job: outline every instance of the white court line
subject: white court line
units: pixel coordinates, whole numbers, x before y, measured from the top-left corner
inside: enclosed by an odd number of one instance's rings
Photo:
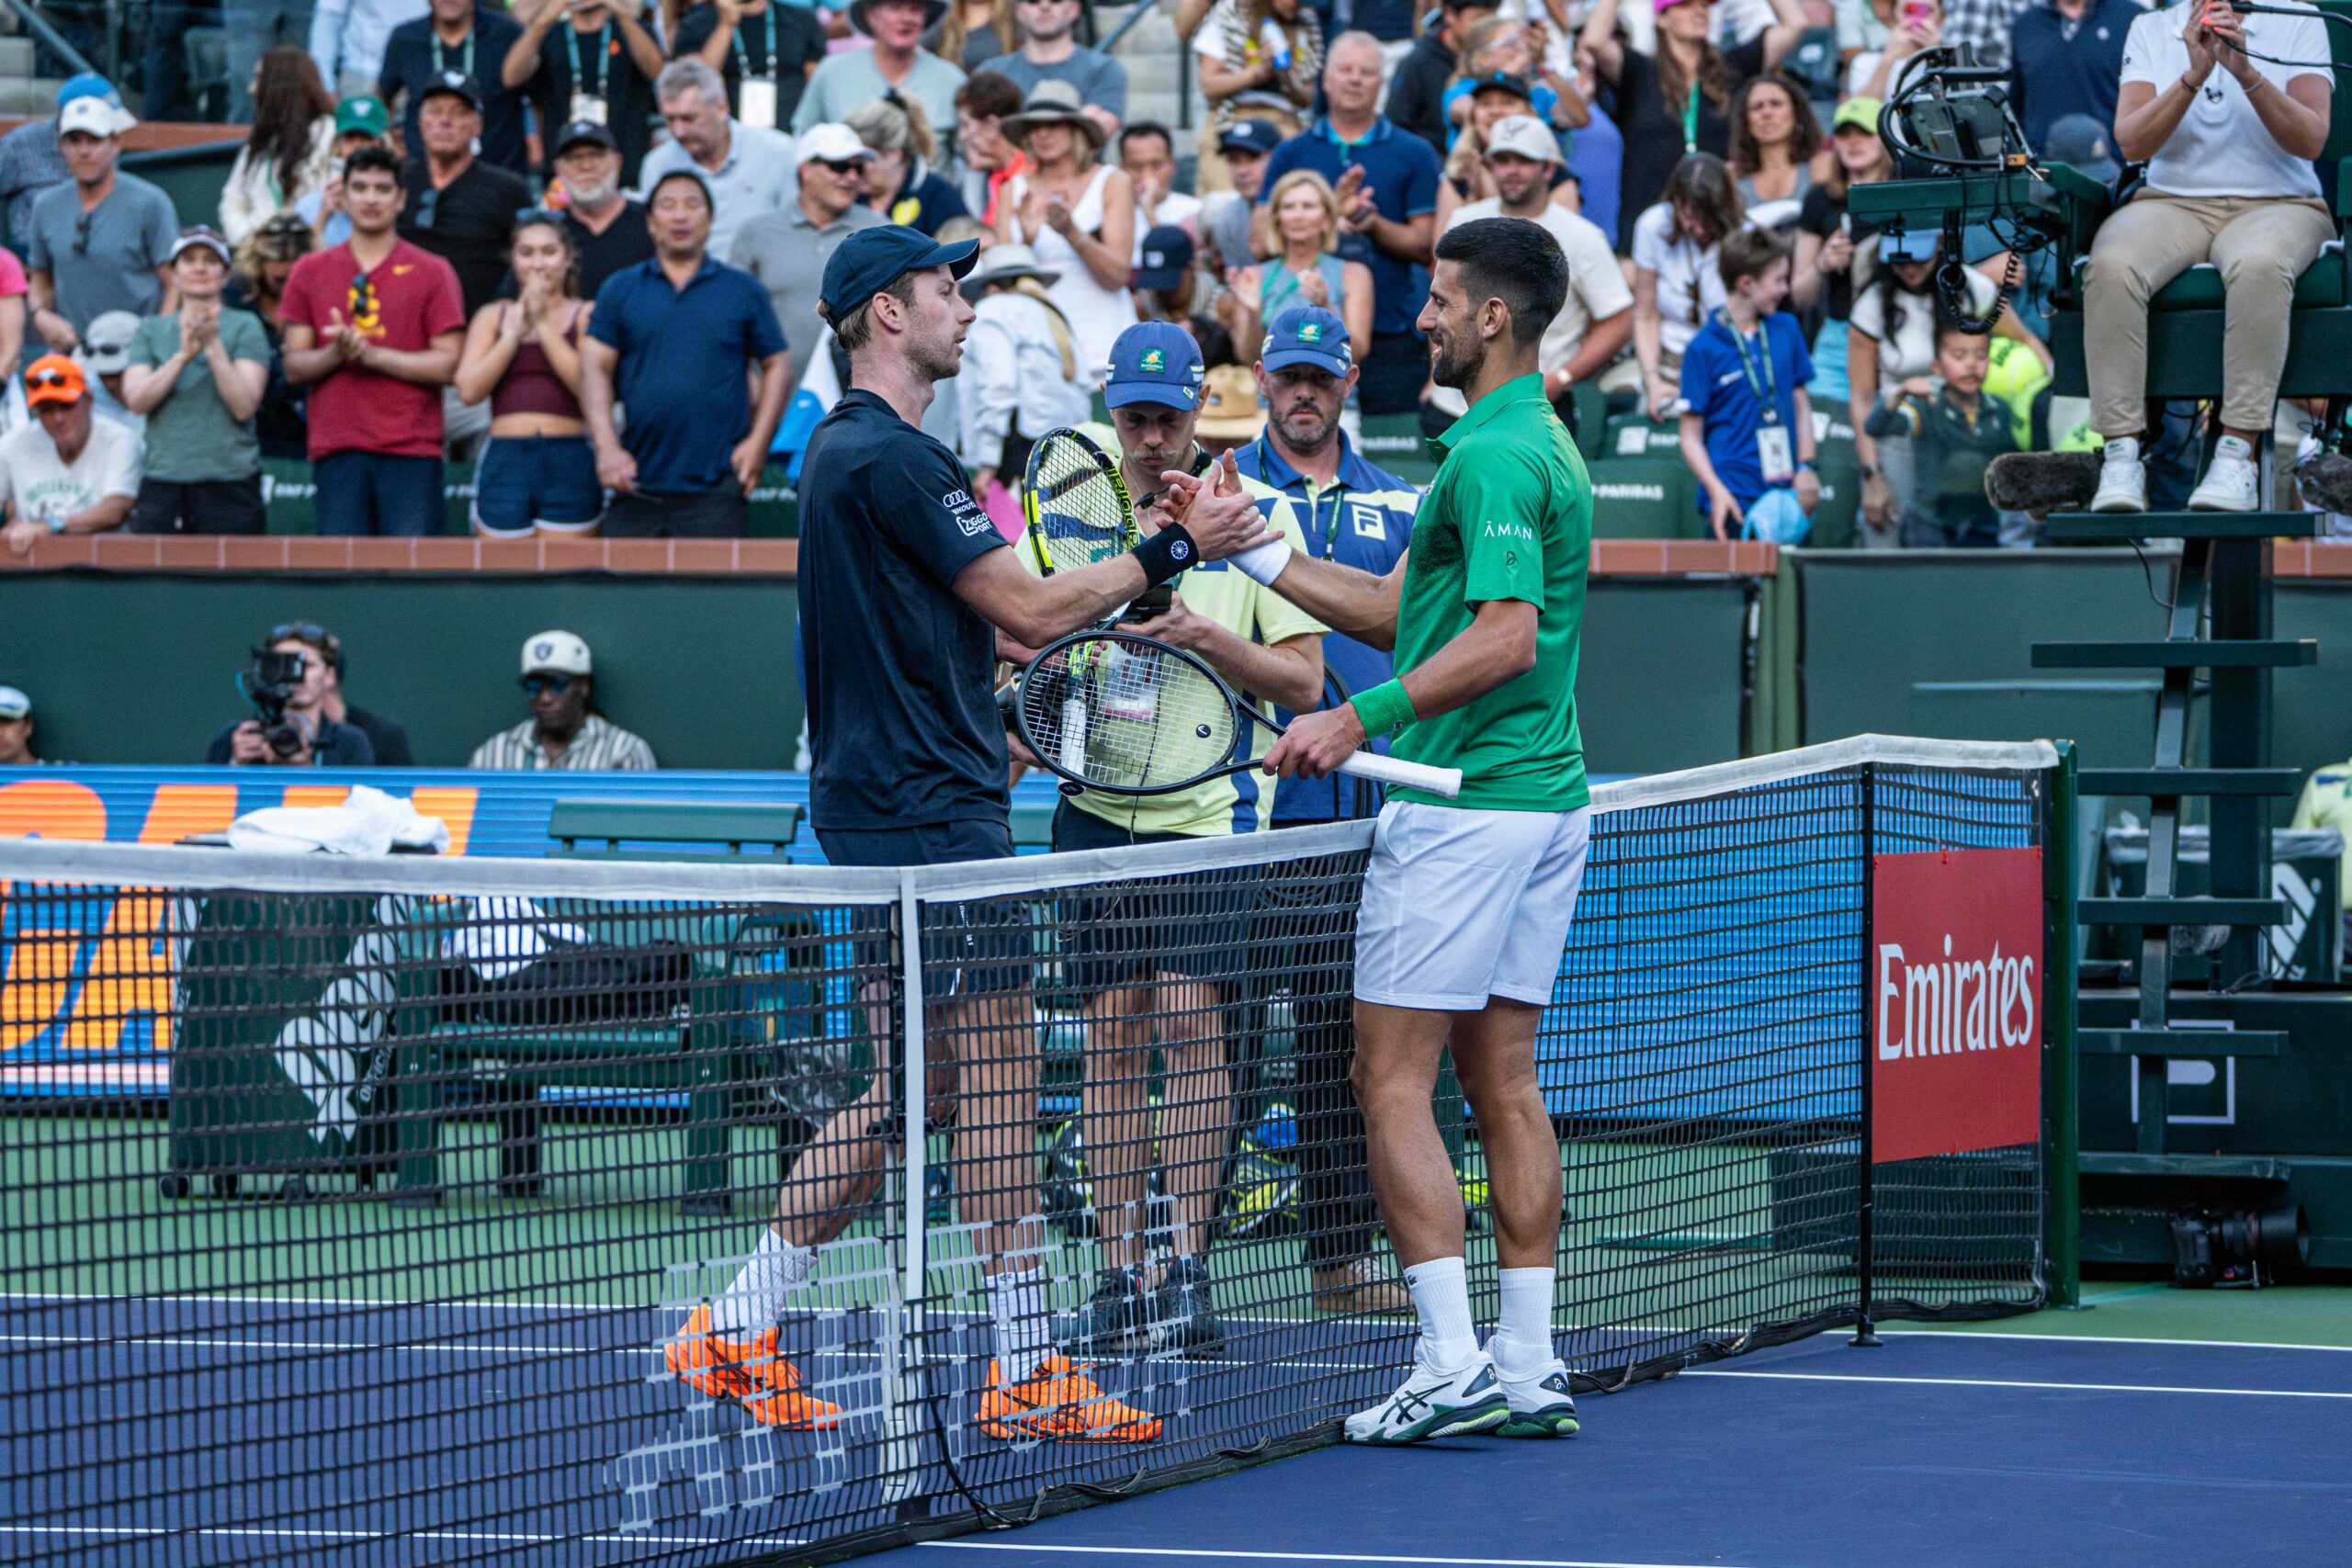
[[[1781,1372],[1762,1371],[1690,1370],[1675,1375],[1686,1378],[1730,1378],[1825,1382],[1956,1386],[2022,1389],[2352,1400],[2352,1392],[2301,1391],[2040,1381]]]
[[[1321,1553],[1289,1551],[1270,1551],[1069,1545],[1035,1545],[963,1540],[933,1540],[917,1543],[925,1548],[968,1551],[1021,1551],[1165,1558],[1328,1562],[1440,1565],[1443,1568],[1700,1568],[1703,1565],[1590,1560],[1535,1559],[1352,1553]],[[1738,1565],[1715,1562],[1703,1568],[1735,1568]]]
[[[428,1540],[543,1544],[604,1543],[635,1545],[725,1546],[797,1546],[809,1543],[805,1538],[749,1538],[664,1537],[631,1534],[579,1536],[450,1530],[428,1530],[394,1532],[271,1527],[79,1527],[0,1524],[0,1533],[141,1539],[186,1536],[286,1538],[389,1542],[401,1540]]]
[[[1943,1337],[1983,1341],[2024,1340],[2039,1342],[2146,1345],[2236,1349],[2309,1351],[2352,1354],[2352,1346],[2258,1341],[2233,1341],[2143,1337],[1915,1329],[1897,1324],[1879,1324],[1882,1332],[1890,1331],[1909,1337]]]

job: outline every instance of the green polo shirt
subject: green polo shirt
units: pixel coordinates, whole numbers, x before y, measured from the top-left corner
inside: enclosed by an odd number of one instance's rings
[[[1419,791],[1392,790],[1395,798],[1467,808],[1564,811],[1589,804],[1589,795],[1573,695],[1592,534],[1592,491],[1581,457],[1543,391],[1542,377],[1530,374],[1487,393],[1433,444],[1442,462],[1415,516],[1399,610],[1395,664],[1400,677],[1425,662],[1471,625],[1476,604],[1498,599],[1526,601],[1540,612],[1534,667],[1463,707],[1407,725],[1395,741],[1393,754],[1413,761],[1461,768],[1465,777],[1459,798],[1450,803]]]

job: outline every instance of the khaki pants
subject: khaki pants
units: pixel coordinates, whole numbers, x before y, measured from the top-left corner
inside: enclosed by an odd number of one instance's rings
[[[2086,346],[2094,431],[2107,438],[2138,435],[2145,426],[2148,300],[2193,265],[2210,261],[2221,272],[2226,294],[2222,423],[2232,429],[2258,432],[2269,428],[2289,345],[2289,315],[2296,281],[2335,233],[2332,220],[2317,199],[2172,197],[2150,192],[2134,198],[2098,231],[2085,275]]]

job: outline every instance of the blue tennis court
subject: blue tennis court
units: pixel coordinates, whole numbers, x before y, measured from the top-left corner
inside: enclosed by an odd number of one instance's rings
[[[905,1548],[867,1560],[880,1568],[941,1568],[964,1556],[974,1568],[1030,1568],[1202,1563],[1385,1563],[1479,1568],[1881,1568],[1887,1563],[2199,1565],[2229,1562],[2341,1563],[2352,1518],[2352,1350],[2247,1344],[2089,1340],[1970,1333],[1904,1332],[1868,1350],[1830,1335],[1611,1395],[1580,1398],[1585,1431],[1564,1443],[1462,1439],[1399,1452],[1339,1448],[1004,1532]]]

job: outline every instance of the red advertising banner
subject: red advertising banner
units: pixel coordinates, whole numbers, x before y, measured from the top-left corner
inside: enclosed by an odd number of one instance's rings
[[[2043,891],[2041,850],[2028,847],[1876,855],[1872,870],[1871,1057],[1871,1159],[1875,1164],[2038,1142],[2042,1074]]]

